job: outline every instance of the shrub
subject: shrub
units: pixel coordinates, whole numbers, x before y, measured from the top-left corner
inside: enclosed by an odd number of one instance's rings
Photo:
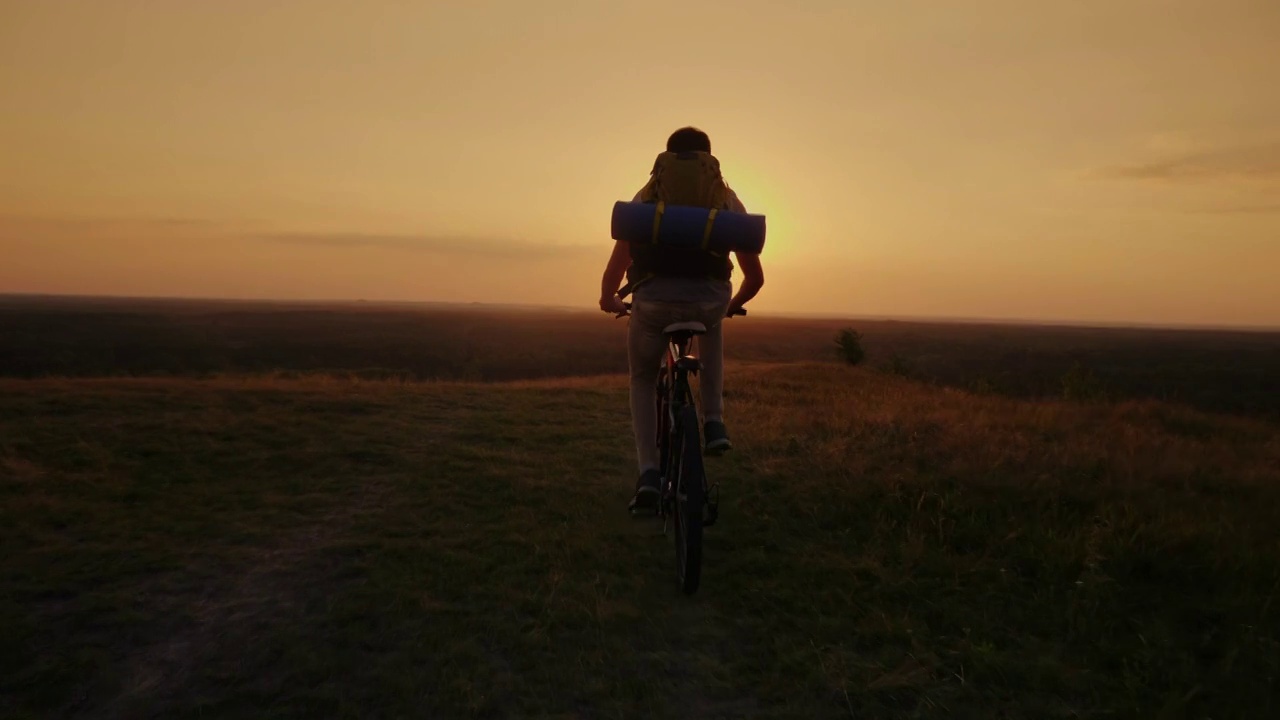
[[[851,365],[859,365],[865,358],[865,352],[861,346],[862,335],[851,328],[845,328],[838,333],[835,340],[837,355]]]

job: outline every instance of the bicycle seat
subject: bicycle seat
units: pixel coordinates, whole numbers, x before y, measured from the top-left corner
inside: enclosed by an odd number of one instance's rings
[[[663,333],[667,335],[678,333],[688,333],[694,335],[706,334],[707,329],[703,323],[695,321],[689,321],[670,324],[664,328]]]

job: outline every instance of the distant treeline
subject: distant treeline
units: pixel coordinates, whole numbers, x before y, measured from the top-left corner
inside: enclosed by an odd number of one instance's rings
[[[0,301],[0,376],[202,376],[239,373],[324,372],[362,376],[492,381],[626,372],[626,322],[598,313],[454,306],[315,305],[235,302],[8,298]],[[834,339],[840,328],[853,327],[861,334],[868,367],[968,390],[1026,397],[1069,397],[1083,399],[1160,398],[1215,411],[1280,417],[1280,333],[1026,326],[854,320],[806,320],[751,317],[728,320],[726,350],[730,361],[772,361],[835,360]]]

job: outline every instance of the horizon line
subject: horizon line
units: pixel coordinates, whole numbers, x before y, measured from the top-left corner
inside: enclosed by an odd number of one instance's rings
[[[1280,333],[1280,325],[1169,323],[1138,321],[1114,321],[1079,319],[1061,320],[1037,318],[902,315],[775,311],[756,315],[755,317],[824,320],[863,320],[877,322],[939,323],[954,324],[1042,326],[1084,328],[1247,332]],[[570,305],[452,300],[372,300],[361,298],[293,298],[103,294],[0,292],[0,300],[21,299],[93,300],[251,303],[304,305],[352,305],[481,307],[495,309],[546,310],[591,313],[598,312],[587,305]]]

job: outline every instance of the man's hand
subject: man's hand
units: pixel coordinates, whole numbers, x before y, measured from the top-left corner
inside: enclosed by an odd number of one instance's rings
[[[624,279],[630,260],[630,250],[628,244],[616,240],[608,262],[602,275],[600,305],[601,310],[615,315],[626,311],[626,307],[616,293]]]
[[[599,304],[602,311],[607,313],[618,314],[627,312],[626,306],[616,293],[606,296],[602,296]]]
[[[734,311],[742,308],[757,295],[764,283],[764,276],[759,254],[735,252],[739,267],[743,274],[743,279],[736,294],[730,301],[727,312],[730,314]]]

